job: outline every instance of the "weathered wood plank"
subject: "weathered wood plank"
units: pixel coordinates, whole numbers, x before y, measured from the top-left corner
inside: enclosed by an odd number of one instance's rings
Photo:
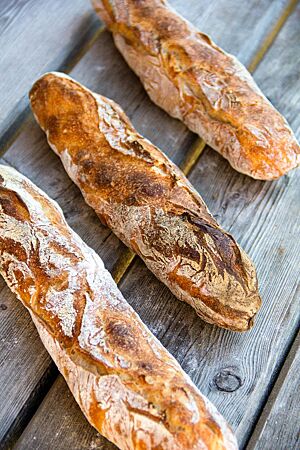
[[[170,2],[175,9],[194,24],[198,26],[200,30],[210,35],[217,44],[227,51],[237,56],[243,64],[248,65],[252,59],[260,50],[266,38],[283,15],[286,8],[289,8],[289,1],[284,0],[269,2],[258,0],[251,0],[249,4],[228,0],[224,1],[216,0],[194,1],[197,10],[189,6],[182,0],[174,0]],[[198,17],[194,16],[196,11]]]
[[[298,334],[281,371],[257,425],[246,450],[264,450],[271,447],[277,450],[296,449],[300,448],[300,423],[299,418],[300,392],[299,388],[300,382],[300,334]]]
[[[275,24],[270,30],[270,31],[266,36],[259,49],[256,53],[254,57],[251,61],[249,65],[247,66],[250,73],[254,72],[263,58],[266,53],[269,49],[289,16],[291,15],[298,3],[298,0],[289,0],[289,1],[284,10]]]
[[[135,77],[115,50],[110,37],[107,33],[103,33],[98,41],[72,72],[73,76],[93,89],[113,98],[123,106],[139,130],[168,153],[177,164],[183,164],[187,150],[194,140],[194,135],[188,132],[182,124],[171,118],[151,103]],[[140,262],[136,261],[134,268],[124,279],[121,285],[126,296],[153,331],[173,353],[196,381],[199,370],[206,367],[205,359],[210,357],[209,352],[210,347],[215,348],[218,340],[229,339],[231,333],[227,333],[209,326],[200,321],[191,308],[175,300],[168,290],[158,282]],[[239,9],[239,1],[204,1],[192,2],[188,12],[182,5],[182,14],[189,13],[190,19],[205,31],[210,33],[219,44],[236,53],[242,52],[244,62],[249,62],[254,55],[254,51],[277,20],[279,11],[284,7],[284,2],[261,1],[256,9],[251,2]],[[100,445],[96,432],[85,422],[76,429],[67,424],[80,422],[80,412],[71,396],[66,394],[62,397],[63,381],[57,381],[49,392],[42,406],[32,420],[18,443],[19,448],[41,448],[42,444],[48,448],[93,448],[95,440]],[[214,157],[209,156],[201,177],[206,178],[206,184],[210,184],[214,166],[220,164],[216,169],[219,177],[215,191],[217,195],[224,191],[223,182],[228,183],[234,174],[216,153]],[[18,149],[11,149],[6,156],[11,163],[17,164],[22,172],[31,174],[31,154],[22,136]],[[67,201],[61,193],[58,198],[67,214],[73,210],[73,201],[68,189]],[[49,152],[42,151],[36,162],[36,171],[48,165]],[[227,354],[222,343],[218,357],[220,371]],[[251,202],[259,188],[250,189],[250,196],[245,199],[244,204]],[[55,413],[47,420],[48,415],[55,407],[58,397],[63,399]],[[89,239],[83,232],[81,223],[76,229],[90,245]],[[65,410],[71,413],[62,426],[61,418]],[[70,224],[75,227],[80,217],[75,213]],[[250,40],[245,38],[250,29],[253,47],[244,43]],[[41,174],[40,186],[46,189],[44,178]],[[86,207],[80,203],[80,215],[85,213]],[[220,174],[225,167],[228,175],[223,178]],[[27,156],[20,158],[22,145]],[[218,379],[220,387],[224,377],[221,373]],[[53,187],[49,187],[48,193],[54,197]],[[46,420],[47,422],[47,441],[44,437]],[[198,383],[202,390],[209,393],[207,388]],[[72,429],[72,433],[65,433],[65,428]],[[234,14],[236,20],[231,24],[231,18]],[[59,182],[57,185],[63,189],[64,184]],[[183,3],[174,1],[175,7]],[[96,248],[102,253],[102,245]],[[70,205],[66,210],[65,201]],[[58,174],[62,172],[55,166]],[[248,189],[251,184],[248,179]],[[84,218],[85,225],[88,220]],[[146,291],[147,297],[143,298]]]
[[[1,146],[16,129],[24,118],[24,112],[28,104],[27,93],[34,79],[44,72],[61,68],[66,68],[90,41],[101,25],[93,11],[90,2],[85,0],[75,0],[69,2],[38,0],[20,1],[10,0],[1,2],[0,9],[0,65],[1,69],[0,88],[0,128]]]
[[[113,450],[117,448],[98,433],[89,425],[81,412],[79,407],[75,401],[62,376],[59,376],[40,406],[39,411],[40,413],[39,418],[34,418],[31,422],[31,431],[29,439],[25,444],[23,440],[19,441],[14,447],[15,450],[19,449],[52,450],[86,450],[90,449],[105,450]],[[90,433],[86,433],[87,425],[90,429]],[[82,435],[82,439],[78,440],[78,435]],[[49,422],[53,425],[49,428]],[[41,440],[41,432],[43,436]]]
[[[36,398],[45,388],[57,372],[49,356],[43,347],[42,343],[37,337],[35,328],[33,324],[30,320],[29,314],[25,312],[23,306],[16,301],[15,295],[10,292],[1,278],[0,289],[0,316],[1,320],[0,361],[1,383],[0,397],[1,411],[1,426],[0,449],[5,435],[6,439],[6,443],[10,442],[9,430],[13,427],[16,434],[20,433],[28,421],[38,403]],[[29,351],[28,342],[30,342],[30,351],[32,356],[29,358]],[[24,407],[28,402],[28,407],[25,412]],[[23,414],[17,414],[23,410]],[[32,378],[33,382],[29,382]]]

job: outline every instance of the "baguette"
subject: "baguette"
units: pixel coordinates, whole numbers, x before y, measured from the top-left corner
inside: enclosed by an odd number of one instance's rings
[[[236,440],[231,430],[212,404],[197,389],[175,360],[151,333],[123,297],[99,256],[82,241],[68,226],[58,205],[22,175],[13,169],[0,165],[0,270],[8,285],[29,311],[43,343],[55,362],[87,419],[100,433],[124,450],[137,449],[175,450],[180,449],[237,449]]]
[[[67,172],[81,190],[87,203],[94,209],[104,224],[108,225],[119,238],[143,259],[148,267],[179,299],[189,303],[204,320],[235,331],[244,331],[250,328],[261,302],[258,292],[255,270],[249,258],[228,233],[224,232],[210,214],[204,202],[182,173],[162,152],[136,132],[126,115],[116,103],[87,89],[64,74],[50,73],[40,78],[34,85],[30,93],[31,107],[38,122],[47,135],[50,146],[60,156]]]
[[[227,159],[233,168],[256,179],[269,180],[276,179],[298,165],[300,161],[300,148],[292,131],[286,121],[264,96],[247,70],[235,57],[223,51],[206,35],[200,32],[171,8],[165,0],[92,0],[96,11],[112,33],[116,45],[129,65],[139,77],[151,99],[172,116],[181,120],[192,131],[198,134],[210,146]]]

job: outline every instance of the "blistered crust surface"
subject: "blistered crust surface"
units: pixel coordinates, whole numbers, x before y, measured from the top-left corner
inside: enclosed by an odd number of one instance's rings
[[[67,382],[73,394],[90,423],[101,433],[122,449],[233,449],[237,449],[235,438],[224,420],[206,398],[200,394],[172,356],[167,352],[141,321],[124,299],[98,255],[84,244],[78,236],[67,226],[59,207],[27,179],[11,168],[0,166],[0,267],[7,284],[29,310],[42,340]]]
[[[253,318],[260,305],[255,270],[249,258],[229,234],[221,229],[208,211],[206,205],[181,172],[162,152],[137,133],[119,106],[109,99],[93,93],[71,79],[60,74],[47,74],[35,83],[30,95],[32,108],[37,120],[46,133],[50,145],[61,158],[67,172],[81,190],[88,204],[93,207],[103,222],[109,226],[123,242],[139,254],[157,277],[167,285],[178,298],[192,305],[200,316],[207,321],[233,330],[244,331],[251,327]]]
[[[93,0],[95,9],[113,34],[116,45],[130,66],[140,78],[151,99],[171,115],[183,121],[192,131],[197,133],[213,148],[224,156],[236,170],[258,179],[276,179],[300,163],[300,148],[292,131],[286,121],[264,96],[245,67],[233,56],[223,51],[206,35],[201,33],[181,17],[162,0],[113,0]]]

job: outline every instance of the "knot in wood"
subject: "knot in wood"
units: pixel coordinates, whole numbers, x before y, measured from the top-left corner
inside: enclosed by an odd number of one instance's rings
[[[233,392],[240,388],[241,387],[243,383],[241,377],[233,372],[233,369],[228,368],[220,369],[220,373],[219,371],[214,378],[214,383],[218,390],[226,392]]]

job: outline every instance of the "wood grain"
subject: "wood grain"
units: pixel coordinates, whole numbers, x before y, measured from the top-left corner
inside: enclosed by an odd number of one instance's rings
[[[109,442],[94,429],[90,426],[81,412],[79,407],[75,401],[62,376],[59,376],[41,404],[39,410],[40,413],[38,417],[34,417],[30,423],[31,432],[25,445],[23,438],[14,447],[15,450],[27,448],[38,450],[89,450],[113,450],[118,448],[115,445]],[[43,430],[43,438],[40,440],[41,432],[40,426]],[[78,439],[78,435],[82,435],[82,439]],[[89,433],[85,432],[88,426]],[[54,425],[49,427],[49,423]],[[62,434],[59,430],[63,430]]]
[[[29,315],[8,288],[1,278],[0,287],[0,315],[1,321],[0,360],[1,382],[0,396],[1,412],[1,428],[0,442],[4,443],[4,437],[7,444],[10,443],[11,437],[10,432],[13,423],[13,429],[16,434],[20,433],[29,420],[30,415],[34,413],[37,404],[37,398],[44,390],[49,382],[57,373],[56,369],[40,340],[38,339],[35,327],[32,322]],[[29,350],[31,353],[31,358],[29,355]]]
[[[264,450],[272,445],[276,450],[297,449],[300,447],[300,429],[299,416],[300,394],[299,386],[300,382],[300,350],[299,346],[300,342],[300,335],[299,332],[288,355],[278,377],[257,425],[246,450]]]
[[[44,72],[49,70],[66,69],[69,65],[90,41],[101,26],[94,13],[89,1],[83,0],[74,0],[70,2],[38,0],[19,1],[15,0],[1,1],[0,10],[0,65],[1,69],[0,90],[1,103],[0,108],[0,139],[1,147],[16,131],[28,111],[27,107],[28,103],[27,93],[34,80]]]
[[[235,426],[242,421],[243,411],[260,376],[263,365],[260,353],[257,364],[256,356],[251,351],[253,333],[244,337],[219,330],[203,323],[189,306],[177,301],[149,272],[138,259],[120,285],[126,296],[152,330],[177,358],[203,391],[214,400]],[[187,150],[195,139],[179,122],[169,117],[149,101],[140,84],[116,51],[108,34],[104,33],[72,72],[72,76],[92,89],[117,100],[130,116],[136,128],[167,152],[177,164],[183,164]],[[271,204],[264,214],[264,194],[272,202],[286,191],[285,186],[255,182],[235,173],[217,154],[206,150],[201,158],[201,165],[193,171],[193,182],[205,198],[224,226],[230,227],[237,238],[244,236],[244,229],[249,229],[245,236],[246,248],[251,249],[252,233],[256,238],[267,219]],[[239,1],[194,1],[191,10],[185,11],[184,5],[178,1],[173,3],[185,15],[190,14],[190,19],[205,31],[209,32],[220,45],[241,55],[244,62],[250,61],[256,49],[278,17],[284,2],[250,2],[242,8],[238,8]],[[94,431],[82,417],[71,396],[67,394],[63,382],[57,380],[18,443],[19,448],[95,448],[94,442],[101,442]],[[89,219],[85,215],[88,209],[82,202],[74,212],[74,207],[80,199],[72,194],[73,187],[64,179],[56,157],[43,147],[35,157],[29,144],[26,131],[6,156],[7,160],[35,181],[40,180],[41,187],[57,198],[67,215],[68,221],[91,246],[100,235],[96,227],[89,233]],[[278,276],[277,284],[271,295],[282,294],[280,287],[279,267],[285,258],[265,244],[257,257],[261,258],[259,269],[265,285],[263,295],[269,288],[267,284],[269,269],[275,260],[274,276]],[[49,172],[49,181],[59,174],[59,179],[47,188],[43,167],[50,168],[52,163],[56,169]],[[268,336],[261,338],[263,326],[262,322],[259,326],[258,341],[265,355]],[[41,145],[41,135],[33,125],[31,142],[38,141],[35,150]],[[30,176],[32,166],[41,171],[41,175]],[[282,202],[279,208],[279,219],[286,211]],[[293,204],[295,193],[293,189],[287,205]],[[267,252],[271,255],[266,268],[264,257]],[[53,411],[60,399],[60,405],[48,419],[49,411]],[[93,247],[102,254],[103,248],[100,242],[98,247]],[[68,411],[66,422],[62,423],[62,415]],[[279,304],[277,314],[282,314],[283,308]],[[263,83],[267,72],[269,67],[260,78]],[[47,422],[47,436],[44,440],[45,426]],[[82,425],[73,428],[81,419]],[[282,77],[286,77],[289,71],[284,71]],[[85,224],[84,232],[80,216]],[[243,405],[235,402],[235,396]],[[294,290],[292,285],[287,295]],[[106,263],[111,264],[108,256]],[[73,430],[66,433],[66,428]]]

